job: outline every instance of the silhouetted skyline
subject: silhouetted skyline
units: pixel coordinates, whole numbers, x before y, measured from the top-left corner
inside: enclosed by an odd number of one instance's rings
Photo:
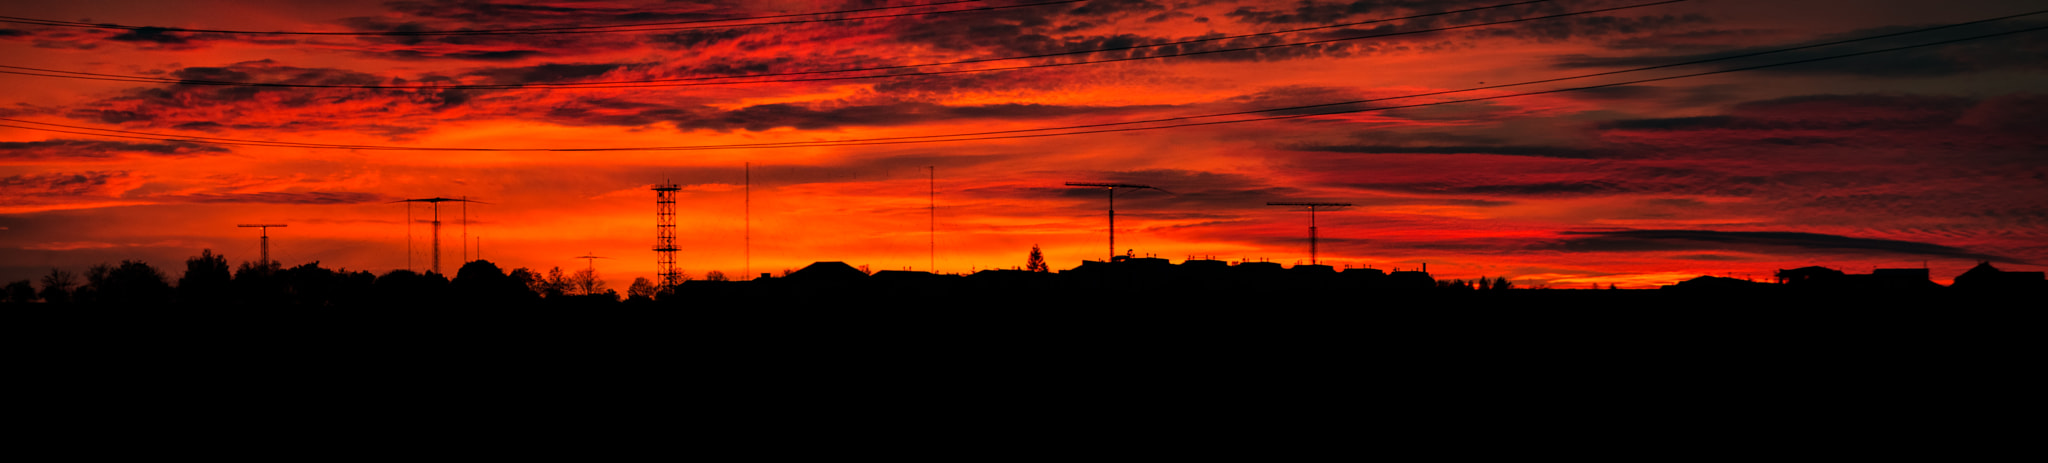
[[[1392,303],[1444,308],[1475,308],[1472,293],[1490,296],[1483,304],[1569,304],[1579,307],[1651,309],[1736,303],[1748,308],[1775,307],[1792,303],[1915,302],[2018,296],[1999,303],[2022,308],[2048,291],[2043,272],[2010,272],[1982,261],[1948,287],[1932,282],[1927,269],[1875,269],[1871,274],[1855,274],[1818,266],[1776,270],[1771,281],[1703,275],[1660,288],[1655,296],[1588,296],[1619,291],[1614,287],[1556,288],[1517,282],[1504,276],[1438,280],[1423,269],[1391,270],[1304,265],[1289,266],[1257,261],[1228,262],[1192,256],[1179,264],[1163,258],[1125,255],[1055,271],[1044,268],[985,270],[963,275],[906,270],[874,270],[841,262],[822,262],[740,281],[713,274],[669,286],[637,277],[621,290],[593,266],[575,270],[504,269],[486,260],[466,262],[454,276],[397,269],[384,274],[324,268],[318,262],[292,267],[243,261],[231,274],[226,257],[207,250],[186,260],[178,276],[139,260],[95,265],[81,277],[54,268],[38,281],[5,282],[0,302],[17,306],[122,308],[145,307],[432,309],[567,308],[619,305],[724,310],[739,308],[819,308],[848,303],[883,302],[902,308],[1164,308],[1184,304],[1223,307],[1238,304],[1384,308]]]
[[[1774,271],[1823,265],[1852,275],[1925,266],[1940,285],[1986,261],[2013,272],[2041,271],[2048,260],[2048,131],[2048,77],[2039,63],[2048,17],[2040,2],[1485,0],[1431,2],[1251,0],[1211,2],[1002,0],[918,7],[915,2],[639,2],[550,4],[546,9],[451,1],[267,2],[222,9],[179,1],[112,0],[10,4],[0,27],[0,80],[14,89],[0,107],[0,283],[134,259],[165,269],[207,250],[234,265],[263,259],[260,233],[235,224],[290,224],[268,232],[270,260],[286,270],[310,264],[382,274],[433,267],[428,205],[392,201],[438,197],[489,202],[469,208],[466,238],[442,210],[441,272],[480,255],[504,268],[587,270],[576,255],[610,256],[597,269],[620,292],[639,277],[658,282],[663,261],[698,280],[715,271],[737,280],[825,261],[950,273],[1025,266],[1032,249],[1054,270],[1123,253],[1391,269],[1429,267],[1440,279],[1504,278],[1526,286],[1656,288],[1704,275],[1762,280]],[[657,255],[654,186],[673,184],[673,259]],[[1066,187],[1066,182],[1155,186],[1117,193],[1113,245],[1102,190]],[[1353,204],[1310,217],[1268,202]],[[787,23],[738,27],[708,19],[773,17]]]

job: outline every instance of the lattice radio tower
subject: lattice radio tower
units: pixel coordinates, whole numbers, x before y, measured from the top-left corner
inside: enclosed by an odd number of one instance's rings
[[[680,275],[676,269],[676,253],[678,249],[676,242],[676,195],[680,188],[676,184],[664,183],[653,186],[652,190],[656,192],[656,233],[654,250],[657,254],[659,284],[665,289],[671,289],[681,284]]]

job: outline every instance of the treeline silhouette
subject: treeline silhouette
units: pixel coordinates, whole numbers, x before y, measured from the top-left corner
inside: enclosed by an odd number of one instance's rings
[[[164,272],[145,262],[132,260],[92,266],[81,276],[57,268],[40,278],[40,290],[26,279],[5,286],[5,301],[16,304],[38,302],[56,305],[105,306],[274,307],[339,307],[586,306],[652,302],[652,289],[622,300],[592,269],[565,274],[558,266],[543,273],[520,267],[508,272],[485,259],[465,263],[452,279],[440,274],[399,269],[378,276],[370,272],[323,268],[318,261],[287,268],[276,262],[243,262],[231,270],[226,258],[208,250],[185,261],[185,270],[173,286]]]
[[[1707,275],[1656,290],[1564,289],[1519,285],[1505,277],[1438,280],[1422,270],[1335,269],[1328,266],[1190,259],[1179,264],[1161,258],[1117,256],[1109,261],[1085,261],[1077,268],[1052,273],[1038,256],[1026,270],[984,270],[965,276],[912,271],[873,271],[839,262],[818,262],[802,269],[735,282],[716,272],[668,289],[637,277],[622,296],[590,268],[566,273],[559,266],[543,272],[522,268],[506,270],[487,260],[467,261],[451,279],[438,273],[395,270],[382,274],[321,267],[317,261],[289,268],[274,262],[243,262],[231,269],[225,257],[206,250],[189,259],[174,286],[166,273],[140,260],[96,265],[78,276],[57,268],[40,278],[40,287],[27,279],[6,284],[4,302],[14,305],[125,307],[488,308],[607,307],[701,307],[719,309],[764,306],[803,308],[1039,308],[1380,307],[1406,310],[1433,307],[1534,307],[1823,306],[1850,304],[1919,304],[1976,295],[2036,299],[2048,289],[2041,272],[2005,272],[1983,262],[1945,287],[1928,280],[1926,269],[1879,269],[1869,275],[1852,275],[1819,266],[1779,271],[1777,284]]]

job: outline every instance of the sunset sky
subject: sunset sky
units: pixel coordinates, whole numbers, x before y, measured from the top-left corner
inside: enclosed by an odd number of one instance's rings
[[[1104,191],[1064,186],[1066,182],[1138,183],[1162,188],[1117,193],[1117,253],[1307,263],[1309,213],[1267,201],[1349,202],[1355,206],[1316,213],[1324,264],[1409,269],[1425,264],[1438,279],[1500,276],[1555,287],[1653,287],[1707,274],[1767,279],[1773,270],[1819,265],[1865,274],[1875,267],[1929,267],[1941,283],[1985,259],[2007,270],[2042,271],[2048,249],[2048,30],[1979,37],[2048,26],[2048,12],[1911,34],[1905,31],[2044,11],[2048,3],[2033,1],[1659,0],[1451,1],[958,0],[654,2],[619,1],[14,1],[0,8],[0,104],[0,282],[127,259],[147,261],[177,279],[185,259],[208,248],[235,263],[258,258],[258,232],[237,223],[290,224],[270,231],[274,260],[356,270],[428,269],[430,207],[392,200],[469,197],[466,246],[459,203],[442,203],[444,271],[452,274],[465,253],[511,267],[583,269],[587,253],[612,288],[656,273],[654,183],[679,184],[679,267],[691,276],[775,272],[829,260],[880,270],[932,270],[930,202],[936,201],[936,272],[1019,267],[1036,243],[1056,270],[1108,256]],[[1532,95],[1519,94],[1694,74],[1961,39],[1953,43],[1768,68]],[[1564,81],[1440,93],[1673,64],[1889,34],[1870,40]],[[412,35],[298,35],[164,30],[408,33]],[[175,80],[293,85],[193,85]],[[155,28],[69,27],[73,22]],[[514,29],[517,33],[417,33]],[[751,208],[743,189],[751,163]]]

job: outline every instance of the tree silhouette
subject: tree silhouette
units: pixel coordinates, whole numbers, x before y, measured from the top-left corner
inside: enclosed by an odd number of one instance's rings
[[[204,249],[201,255],[190,258],[186,261],[186,271],[178,280],[177,293],[180,301],[187,304],[218,305],[225,303],[229,297],[232,281],[228,264],[224,256],[211,253],[210,249]]]
[[[421,274],[408,270],[400,269],[389,272],[375,280],[374,287],[378,303],[385,306],[415,306],[422,307],[439,305],[445,302],[448,281],[438,273]]]
[[[36,291],[29,280],[20,280],[6,285],[4,290],[5,300],[7,302],[19,304],[33,302],[36,298]]]
[[[593,269],[586,268],[575,272],[571,279],[573,286],[580,290],[580,295],[594,295],[606,290],[606,282],[600,278],[597,272]]]
[[[67,304],[73,302],[72,289],[77,286],[76,274],[52,267],[51,272],[41,278],[43,288],[38,294],[46,303],[57,304]]]
[[[291,304],[307,307],[318,307],[330,305],[340,287],[339,275],[335,271],[320,267],[318,260],[282,271],[282,279],[286,293],[286,300]]]
[[[545,281],[542,275],[529,269],[524,267],[514,269],[507,274],[508,278],[525,286],[531,292],[537,295],[545,295]]]
[[[287,282],[279,265],[276,261],[266,262],[245,261],[237,266],[231,285],[233,297],[242,304],[254,306],[275,306],[287,303]]]
[[[629,300],[640,299],[644,299],[648,301],[652,301],[659,289],[649,280],[643,277],[636,277],[630,285],[628,289]]]
[[[723,272],[717,270],[713,270],[706,273],[706,281],[728,281],[728,279]]]
[[[79,302],[99,304],[131,306],[162,305],[170,302],[173,291],[163,272],[141,261],[123,260],[120,265],[98,264],[88,269],[86,286],[81,288]]]
[[[1513,288],[1512,282],[1503,276],[1496,278],[1492,285],[1492,289],[1497,290],[1508,290]]]
[[[349,272],[344,269],[337,272],[333,303],[338,306],[369,306],[374,300],[376,275],[366,271]]]
[[[451,283],[451,288],[457,297],[467,303],[491,306],[519,305],[532,304],[537,298],[536,292],[530,289],[528,278],[532,275],[523,268],[514,271],[515,274],[526,273],[518,276],[504,274],[494,263],[480,259],[466,263],[459,269],[456,277]]]
[[[567,293],[570,288],[570,283],[558,266],[550,269],[542,281],[539,293],[546,297],[551,298],[559,297]]]
[[[1034,244],[1029,253],[1025,270],[1035,272],[1048,272],[1049,268],[1042,255],[1039,245]]]

